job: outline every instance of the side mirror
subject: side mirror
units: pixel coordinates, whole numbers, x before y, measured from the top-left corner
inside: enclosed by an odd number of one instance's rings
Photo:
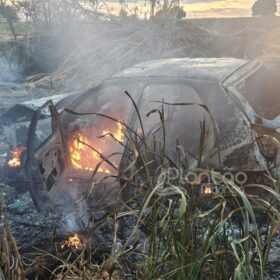
[[[280,114],[279,116],[272,120],[262,119],[261,121],[261,125],[265,126],[264,127],[276,130],[278,132],[280,132]]]
[[[273,120],[273,121],[275,124],[277,132],[279,132],[280,134],[280,115]]]

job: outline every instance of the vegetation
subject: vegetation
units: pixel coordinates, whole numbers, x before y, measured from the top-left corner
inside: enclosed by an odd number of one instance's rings
[[[279,204],[280,200],[279,189],[279,182],[268,173],[269,185],[252,184],[241,187],[218,172],[203,169],[201,160],[205,141],[205,127],[201,123],[201,140],[197,147],[200,152],[196,167],[189,169],[181,146],[173,147],[177,157],[171,161],[164,151],[164,137],[162,141],[162,149],[153,150],[154,145],[146,145],[152,141],[145,135],[140,114],[135,106],[142,132],[134,131],[123,122],[128,143],[127,152],[128,166],[120,177],[123,187],[120,197],[120,203],[128,192],[130,198],[120,210],[110,213],[92,229],[84,229],[82,246],[71,247],[68,257],[61,259],[57,256],[42,252],[41,258],[33,263],[38,278],[46,266],[47,259],[52,259],[58,263],[51,273],[51,279],[136,279],[249,279],[264,279],[267,262],[272,240],[279,228]],[[24,267],[10,232],[7,217],[2,201],[2,212],[5,218],[4,235],[1,242],[2,270],[8,280],[23,279]],[[210,172],[213,178],[219,180],[227,192],[202,194],[198,191],[199,185],[188,184],[177,178],[170,179],[164,171],[169,167],[183,174],[190,172]],[[103,261],[96,261],[96,248],[92,248],[91,242],[97,229],[107,223],[113,223],[113,239],[111,254],[103,257]],[[130,232],[125,240],[120,240],[119,233],[122,217],[129,217],[134,221]],[[164,105],[161,111],[153,110],[146,116],[159,113],[159,130],[165,131],[164,116],[164,107],[172,105]],[[16,274],[6,269],[9,265],[9,260],[14,257],[16,261]],[[102,159],[110,162],[109,158]]]
[[[16,11],[10,6],[7,5],[7,1],[5,0],[1,0],[0,3],[0,18],[4,19],[6,20],[13,35],[14,41],[17,42],[17,38],[13,23],[18,19]]]
[[[277,4],[276,0],[257,0],[254,4],[252,8],[252,15],[255,16],[272,16],[276,14],[277,12]]]

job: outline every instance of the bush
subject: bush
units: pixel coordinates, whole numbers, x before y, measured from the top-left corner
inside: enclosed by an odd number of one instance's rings
[[[255,16],[274,16],[277,11],[277,5],[276,0],[257,0],[254,4],[252,8],[252,15]]]
[[[2,20],[8,19],[14,22],[18,20],[18,16],[16,11],[10,6],[1,4],[0,7],[0,19],[4,19]]]

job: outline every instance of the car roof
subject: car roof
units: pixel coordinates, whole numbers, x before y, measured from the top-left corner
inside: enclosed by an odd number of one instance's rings
[[[69,104],[77,97],[80,92],[70,92],[72,93],[68,93],[57,95],[49,96],[22,102],[14,105],[8,109],[5,113],[1,115],[1,120],[5,123],[23,121],[30,121],[32,117],[34,112],[39,109],[42,105],[46,103],[47,101],[52,100],[58,110],[61,111],[65,106]]]
[[[112,77],[113,79],[120,78],[144,78],[153,79],[160,78],[189,79],[202,80],[223,81],[234,72],[244,65],[250,61],[245,59],[225,58],[177,58],[175,59],[166,59],[154,60],[138,64],[130,68],[128,68],[116,74]]]

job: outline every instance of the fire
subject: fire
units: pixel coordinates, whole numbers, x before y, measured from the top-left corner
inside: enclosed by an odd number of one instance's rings
[[[124,140],[123,126],[119,121],[117,124],[117,130],[112,134],[115,139],[120,142],[123,142]],[[106,130],[103,130],[102,136],[109,137],[111,136],[109,134],[110,132]]]
[[[23,152],[26,151],[26,147],[22,146],[18,146],[20,147],[16,147],[12,152],[12,157],[7,163],[8,166],[12,168],[16,167],[20,167],[21,166],[20,157]]]
[[[102,161],[101,154],[104,155],[104,152],[109,151],[112,146],[116,144],[115,138],[118,142],[123,142],[124,140],[123,125],[118,121],[115,131],[111,132],[103,129],[101,136],[104,137],[97,137],[93,140],[92,134],[93,134],[91,129],[84,129],[83,132],[80,132],[75,135],[70,142],[69,148],[70,154],[70,158],[72,166],[77,169],[81,169],[90,171],[94,171],[97,164],[98,164]],[[98,169],[97,172],[110,174],[109,168],[103,167],[106,163],[102,164]],[[108,134],[112,134],[115,139],[114,139]],[[91,149],[94,148],[95,150]]]
[[[114,138],[116,138],[119,142],[123,142],[124,140],[123,126],[119,121],[117,124],[118,129],[117,130],[114,134]]]
[[[207,186],[204,188],[204,194],[212,194],[212,192],[211,187]]]
[[[61,250],[62,249],[66,248],[64,247],[71,248],[78,250],[81,250],[83,247],[83,243],[81,239],[77,233],[76,233],[73,235],[69,236],[69,237],[66,241],[65,240],[61,246]]]

